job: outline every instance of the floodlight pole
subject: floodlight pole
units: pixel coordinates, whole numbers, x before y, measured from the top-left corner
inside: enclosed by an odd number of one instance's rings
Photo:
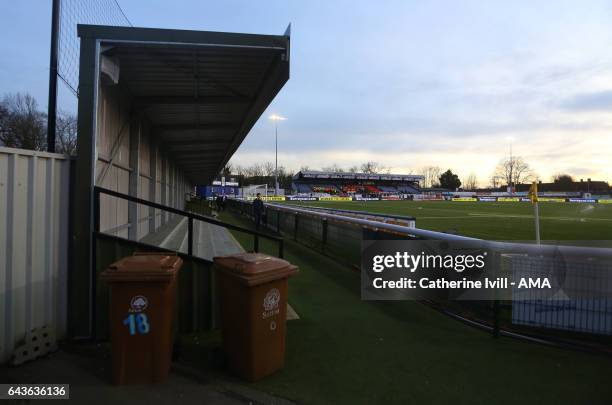
[[[60,0],[52,0],[52,7],[51,39],[50,54],[49,86],[48,103],[47,142],[47,152],[55,152],[56,136],[57,93],[58,58],[59,38]]]
[[[278,173],[278,122],[279,121],[275,120],[275,171],[275,196],[277,196],[279,192]]]

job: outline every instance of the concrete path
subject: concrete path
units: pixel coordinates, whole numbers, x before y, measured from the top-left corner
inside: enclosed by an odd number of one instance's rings
[[[244,252],[243,248],[226,228],[208,223],[203,221],[194,220],[193,255],[210,260],[216,256],[220,256]],[[175,217],[155,232],[147,235],[141,239],[141,242],[177,251],[184,253],[188,253],[188,222],[187,218]]]
[[[194,255],[210,260],[214,257],[244,252],[242,246],[235,240],[233,236],[226,228],[197,220],[194,224]]]

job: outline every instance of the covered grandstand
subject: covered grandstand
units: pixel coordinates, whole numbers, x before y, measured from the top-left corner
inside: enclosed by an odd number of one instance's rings
[[[74,198],[71,221],[72,269],[70,273],[69,322],[71,336],[93,336],[98,334],[96,330],[100,303],[107,302],[106,292],[96,287],[96,273],[141,242],[186,253],[183,260],[192,261],[198,254],[198,240],[223,244],[222,227],[208,228],[205,220],[195,221],[185,209],[186,197],[197,184],[210,184],[231,157],[289,77],[289,57],[290,29],[282,35],[269,35],[88,25],[78,25],[80,52],[78,124],[78,157],[72,186]],[[175,239],[176,243],[170,246],[160,242]],[[103,246],[120,246],[104,251]]]
[[[423,180],[423,176],[417,175],[383,174],[340,172],[312,171],[299,171],[293,178],[292,188],[297,194],[343,196],[396,196],[418,194],[421,192],[419,183]]]

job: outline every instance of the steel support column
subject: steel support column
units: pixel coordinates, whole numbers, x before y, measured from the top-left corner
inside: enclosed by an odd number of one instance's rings
[[[96,124],[99,53],[99,44],[94,38],[82,37],[80,51],[80,67],[79,86],[80,96],[78,102],[78,127],[77,154],[73,208],[73,232],[71,236],[74,248],[73,253],[71,270],[69,278],[68,326],[69,334],[74,337],[83,336],[90,336],[92,331],[92,302],[94,293],[93,288],[93,270],[96,264],[92,262],[93,236],[93,188],[95,183],[96,141]]]
[[[129,176],[128,194],[135,197],[138,197],[140,174],[140,155],[141,133],[141,117],[136,117],[131,120],[129,131],[129,165],[131,170]],[[139,214],[138,204],[129,201],[128,206],[128,221],[130,225],[128,229],[128,238],[131,240],[138,240]]]
[[[150,158],[150,168],[149,170],[150,174],[149,197],[149,201],[157,202],[156,196],[157,194],[157,163],[158,145],[156,141],[149,132]],[[154,207],[149,207],[149,232],[154,232],[156,228],[156,211]]]

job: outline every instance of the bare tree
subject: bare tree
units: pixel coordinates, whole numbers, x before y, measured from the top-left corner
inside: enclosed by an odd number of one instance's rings
[[[227,163],[222,169],[220,173],[221,176],[226,178],[226,179],[230,177],[232,174],[233,168],[231,163]]]
[[[56,152],[74,156],[77,151],[77,119],[75,115],[64,112],[59,112],[56,123]]]
[[[382,172],[386,169],[385,168],[377,162],[372,161],[368,161],[368,162],[363,163],[360,168],[362,173],[373,174],[377,174]]]
[[[232,164],[233,169],[233,173],[237,175],[238,176],[244,176],[245,174],[245,170],[243,166],[230,163],[231,164]]]
[[[0,102],[0,145],[4,145],[4,139],[8,136],[9,126],[9,119],[10,115],[9,110],[7,106],[4,102]]]
[[[322,168],[322,171],[331,172],[344,172],[344,169],[337,164],[335,162],[334,164]]]
[[[359,167],[355,165],[353,166],[351,166],[348,170],[349,173],[355,173],[359,172]]]
[[[12,147],[35,150],[46,150],[46,115],[38,110],[38,106],[34,97],[26,93],[17,93],[4,96],[2,103],[2,121],[0,133],[0,140],[6,147]]]
[[[441,174],[441,169],[437,166],[427,166],[420,169],[419,173],[424,177],[423,184],[422,186],[425,188],[429,188],[439,186],[439,178]]]
[[[310,171],[310,170],[309,166],[305,165],[304,165],[298,170],[302,172]]]
[[[477,175],[473,172],[471,173],[470,173],[468,177],[462,182],[464,186],[464,189],[469,190],[469,191],[476,190],[478,186],[478,180]]]
[[[254,172],[253,166],[246,166],[244,167],[243,168],[243,175],[246,177],[252,177]]]
[[[522,157],[518,156],[511,156],[501,160],[496,169],[495,175],[502,179],[507,186],[514,186],[529,181],[534,178],[534,174],[532,170]]]
[[[275,172],[275,167],[274,163],[270,162],[265,162],[262,167],[263,175],[268,176],[274,176]]]
[[[490,184],[493,189],[497,189],[501,184],[502,180],[499,176],[494,174],[494,175],[491,176],[490,180]]]
[[[258,163],[255,164],[249,168],[252,177],[263,177],[266,173],[264,166]]]

